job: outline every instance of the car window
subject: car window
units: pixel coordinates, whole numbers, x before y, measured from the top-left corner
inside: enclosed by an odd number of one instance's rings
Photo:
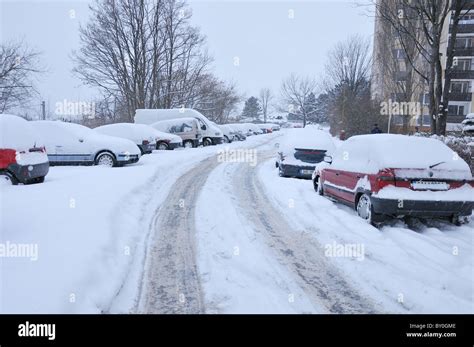
[[[295,151],[294,156],[295,158],[304,162],[311,163],[318,163],[322,161],[323,161],[326,151],[322,150],[300,149],[296,148]]]

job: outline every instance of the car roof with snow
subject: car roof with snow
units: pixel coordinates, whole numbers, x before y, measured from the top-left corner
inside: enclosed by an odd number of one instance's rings
[[[143,124],[123,123],[115,123],[101,126],[94,129],[96,131],[102,134],[121,137],[129,139],[140,143],[144,140],[154,141],[156,136],[156,130],[149,126]]]
[[[28,121],[18,116],[7,114],[0,114],[0,148],[8,148],[20,150],[26,150],[35,147],[39,147],[43,145],[40,135],[35,130]]]
[[[412,136],[393,134],[372,134],[364,135],[354,136],[343,142],[336,155],[333,159],[333,164],[344,167],[346,170],[354,169],[354,171],[373,172],[388,168],[410,169],[425,169],[436,164],[438,169],[445,169],[461,171],[470,171],[468,165],[457,154],[441,141],[435,139],[418,136]]]
[[[313,149],[326,150],[329,155],[335,151],[335,145],[333,140],[329,133],[317,129],[313,127],[307,127],[305,128],[296,128],[288,129],[286,133],[284,141],[280,144],[280,151],[289,153],[295,151],[295,149]]]

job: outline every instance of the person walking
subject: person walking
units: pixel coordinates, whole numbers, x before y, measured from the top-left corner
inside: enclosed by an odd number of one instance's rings
[[[372,134],[377,134],[382,133],[382,130],[379,128],[377,123],[375,123],[371,131]]]

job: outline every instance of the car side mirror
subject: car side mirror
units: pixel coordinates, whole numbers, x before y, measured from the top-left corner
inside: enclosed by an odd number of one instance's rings
[[[328,155],[324,156],[324,157],[323,161],[330,164],[332,163],[332,157]]]
[[[78,140],[81,144],[82,142],[83,144],[84,140],[83,138],[79,138]]]
[[[202,125],[201,128],[202,130],[206,130],[206,125]]]

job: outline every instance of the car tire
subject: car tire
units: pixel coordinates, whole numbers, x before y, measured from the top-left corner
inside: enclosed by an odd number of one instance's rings
[[[167,150],[169,149],[169,145],[165,142],[158,142],[156,146],[156,149],[159,150]]]
[[[96,157],[95,161],[95,165],[99,165],[104,166],[113,167],[117,165],[115,158],[113,154],[109,152],[100,152]]]
[[[278,167],[279,171],[278,169],[279,173],[278,171],[280,177],[287,177],[284,172],[284,171],[281,166]]]
[[[469,223],[470,219],[470,216],[463,216],[455,215],[451,217],[451,223],[457,226],[461,226],[461,225]]]
[[[2,171],[4,172],[0,172],[0,183],[2,184],[6,184],[10,183],[12,185],[17,185],[18,183],[18,181],[14,175],[7,171]]]
[[[213,143],[211,139],[210,138],[207,138],[203,139],[203,146],[205,147],[213,145]]]
[[[223,138],[225,144],[226,143],[230,143],[231,142],[227,136],[225,134]]]
[[[314,189],[320,196],[324,196],[324,191],[321,182],[320,176],[317,176],[313,181],[313,185]]]
[[[183,147],[186,148],[193,148],[194,146],[192,141],[190,140],[186,140],[185,142],[184,140]]]
[[[367,223],[371,224],[375,226],[379,226],[383,222],[383,218],[381,214],[376,214],[373,210],[373,206],[371,200],[370,195],[363,193],[359,198],[356,205],[356,209],[358,216],[367,221]]]
[[[31,179],[26,182],[26,184],[34,184],[43,183],[45,179],[45,176],[41,176],[43,177],[39,177]]]

